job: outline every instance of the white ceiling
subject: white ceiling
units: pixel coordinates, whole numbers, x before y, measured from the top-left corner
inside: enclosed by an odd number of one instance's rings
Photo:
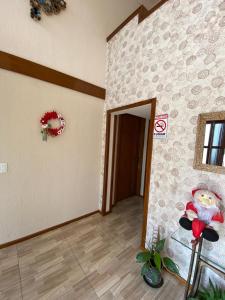
[[[138,106],[138,107],[131,108],[117,112],[113,113],[113,115],[129,114],[133,115],[147,119],[150,119],[151,109],[151,104],[147,104],[147,105]]]

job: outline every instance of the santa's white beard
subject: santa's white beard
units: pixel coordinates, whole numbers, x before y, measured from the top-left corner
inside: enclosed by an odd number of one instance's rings
[[[212,217],[218,213],[219,212],[219,208],[215,206],[212,206],[208,208],[202,207],[199,203],[195,202],[194,205],[197,210],[198,214],[198,218],[202,221],[203,221],[207,224],[208,224],[212,221]]]

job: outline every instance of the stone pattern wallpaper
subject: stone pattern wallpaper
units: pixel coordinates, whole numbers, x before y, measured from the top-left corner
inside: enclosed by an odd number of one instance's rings
[[[193,169],[193,162],[195,145],[197,118],[199,113],[225,110],[225,0],[170,0],[140,24],[136,17],[108,43],[107,90],[107,97],[105,105],[105,110],[155,97],[157,98],[157,114],[169,113],[169,121],[168,138],[164,140],[154,140],[148,220],[148,230],[147,239],[151,238],[152,224],[158,224],[163,235],[168,236],[178,228],[178,221],[183,212],[186,202],[190,200],[192,189],[198,187],[206,187],[220,194],[225,202],[225,175],[203,172]],[[190,251],[168,238],[167,249],[168,253],[176,260],[181,269],[181,275],[186,278],[189,262],[186,254],[190,255]],[[225,225],[221,225],[221,240],[219,245],[206,244],[206,251],[210,251],[210,255],[225,259],[225,248],[219,249],[225,243]],[[183,238],[186,244],[188,241],[188,236]],[[103,154],[104,150],[104,131],[103,136]]]

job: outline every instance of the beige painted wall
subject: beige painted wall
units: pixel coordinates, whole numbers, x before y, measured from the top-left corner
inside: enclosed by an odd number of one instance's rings
[[[100,159],[102,126],[103,104],[102,100],[67,89],[8,71],[0,70],[0,162],[8,162],[8,173],[0,175],[0,244],[7,242],[91,212],[98,209],[100,170]],[[40,118],[44,112],[54,110],[61,112],[66,121],[66,128],[64,134],[56,138],[49,138],[47,143],[42,141],[39,122]]]
[[[100,170],[100,147],[103,107],[103,101],[89,96],[20,75],[0,70],[0,162],[8,162],[9,166],[8,174],[0,175],[0,243],[7,242],[23,236],[85,214],[98,209]],[[132,12],[140,5],[138,0],[67,0],[67,9],[56,16],[49,17],[43,14],[42,22],[36,22],[31,19],[29,14],[30,8],[29,0],[20,0],[6,1],[0,0],[0,50],[31,60],[103,87],[105,85],[106,37]],[[67,124],[65,133],[59,138],[51,139],[46,143],[42,143],[39,125],[39,118],[44,112],[53,109],[60,111],[65,117]]]
[[[100,86],[105,87],[106,37],[132,12],[139,6],[138,0],[67,0],[67,9],[56,16],[49,17],[43,14],[43,18],[41,22],[35,22],[30,17],[30,0],[0,0],[0,50],[5,51],[50,67]]]
[[[157,114],[168,113],[169,117],[168,138],[164,140],[154,140],[153,147],[153,158],[151,175],[150,196],[147,239],[151,240],[153,225],[159,225],[162,235],[168,237],[167,244],[167,251],[176,261],[180,267],[181,274],[185,279],[187,276],[190,253],[186,248],[171,240],[170,236],[179,226],[178,222],[184,210],[186,202],[191,200],[191,190],[197,187],[208,188],[220,194],[225,206],[225,175],[203,172],[193,169],[193,164],[196,135],[197,118],[200,113],[225,110],[225,53],[224,49],[225,41],[225,3],[221,0],[170,0],[152,15],[139,24],[137,17],[133,20],[118,34],[108,44],[107,98],[104,109],[110,109],[142,100],[157,97]],[[223,247],[225,240],[225,227],[223,223],[220,227],[220,244],[205,244],[205,253],[220,264],[225,261],[225,252]],[[187,243],[192,238],[186,233],[183,237],[183,242]]]

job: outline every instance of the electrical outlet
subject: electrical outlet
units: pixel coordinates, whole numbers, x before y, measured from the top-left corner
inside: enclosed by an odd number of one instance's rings
[[[8,169],[8,164],[6,163],[0,163],[0,173],[7,173]]]

